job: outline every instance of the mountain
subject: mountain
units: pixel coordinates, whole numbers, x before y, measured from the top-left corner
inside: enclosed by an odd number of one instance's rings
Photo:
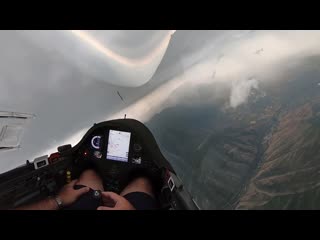
[[[281,79],[268,83],[261,83],[260,88],[251,90],[248,101],[236,108],[226,107],[230,98],[226,96],[215,102],[202,104],[181,103],[173,107],[168,108],[156,115],[146,124],[154,134],[164,154],[174,167],[201,208],[207,209],[320,209],[320,88],[318,84],[320,77],[318,69],[313,63],[319,59],[310,58],[304,60],[294,72],[289,72]]]

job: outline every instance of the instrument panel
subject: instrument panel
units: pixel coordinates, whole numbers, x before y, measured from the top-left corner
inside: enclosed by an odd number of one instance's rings
[[[75,162],[81,169],[88,167],[94,168],[99,173],[103,180],[106,190],[117,192],[120,192],[127,183],[128,176],[130,176],[130,172],[139,169],[147,169],[155,174],[158,168],[151,159],[151,157],[147,150],[144,146],[141,137],[132,129],[117,126],[109,127],[104,126],[96,129],[84,139],[76,153]]]
[[[106,128],[102,130],[100,129],[90,135],[86,141],[85,141],[81,150],[85,159],[89,159],[95,162],[102,161],[106,162],[110,161],[119,162],[125,163],[129,165],[133,164],[138,165],[142,164],[143,152],[143,148],[137,136],[129,131],[123,131],[116,129],[108,129]]]

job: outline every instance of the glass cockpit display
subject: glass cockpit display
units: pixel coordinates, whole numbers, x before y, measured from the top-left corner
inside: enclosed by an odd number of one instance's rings
[[[128,158],[130,142],[131,134],[130,132],[119,131],[115,130],[110,130],[109,133],[107,149],[107,153],[106,157],[108,160],[112,160],[124,162],[128,162]]]

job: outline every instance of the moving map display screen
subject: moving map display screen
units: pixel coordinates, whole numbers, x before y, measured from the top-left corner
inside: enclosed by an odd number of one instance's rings
[[[106,157],[108,160],[112,160],[124,162],[128,162],[128,158],[130,142],[131,134],[130,132],[118,131],[114,130],[110,130],[109,133],[108,144],[107,149],[107,153]]]

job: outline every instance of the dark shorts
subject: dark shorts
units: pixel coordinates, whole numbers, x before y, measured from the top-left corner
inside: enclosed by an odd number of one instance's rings
[[[76,202],[69,206],[64,208],[64,210],[95,210],[100,206],[102,206],[101,194],[100,191],[96,191],[90,188],[89,192],[81,196]],[[147,194],[142,192],[133,192],[125,195],[123,197],[127,199],[132,205],[135,209],[140,210],[153,210],[158,209],[158,205],[156,200],[154,198]],[[75,185],[74,187],[75,189],[79,189],[85,187],[84,185]]]

